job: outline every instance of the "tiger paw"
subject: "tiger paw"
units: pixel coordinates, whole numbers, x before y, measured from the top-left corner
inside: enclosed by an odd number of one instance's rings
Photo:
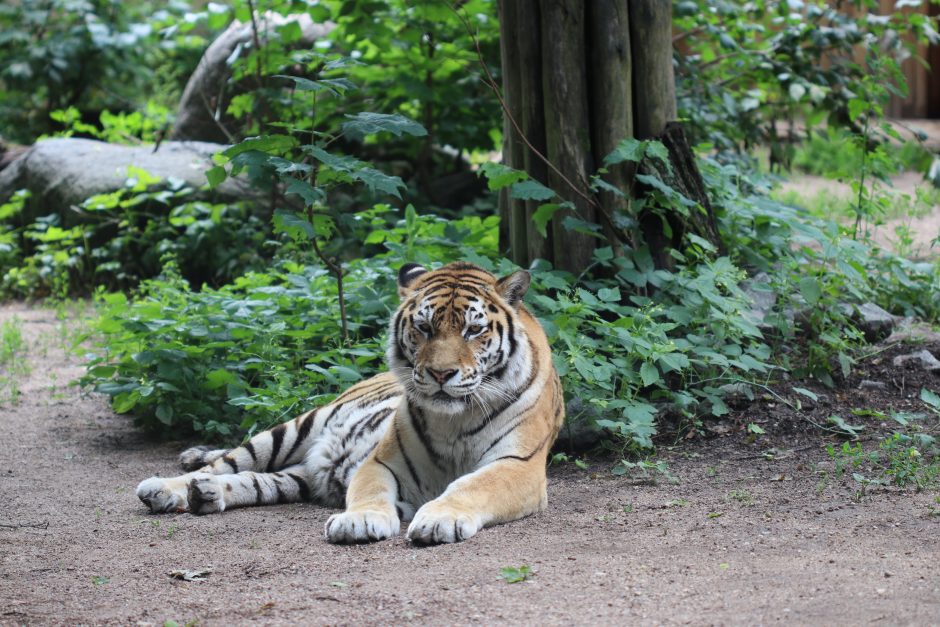
[[[332,515],[328,520],[325,527],[325,535],[327,540],[332,543],[353,543],[377,541],[386,539],[396,535],[400,532],[400,521],[396,516],[376,511],[359,511],[353,512],[347,511],[342,513]]]
[[[136,495],[142,502],[148,506],[152,513],[182,512],[188,511],[188,491],[186,483],[172,478],[152,477],[141,482],[136,489]]]
[[[205,475],[198,475],[191,480],[188,486],[188,499],[190,510],[193,514],[199,515],[222,512],[225,508],[223,497],[223,484],[216,475],[207,474]]]
[[[180,453],[178,460],[181,467],[187,471],[194,471],[203,468],[207,463],[206,459],[208,453],[212,450],[211,447],[202,445],[189,448]]]
[[[477,533],[482,527],[477,517],[457,512],[432,501],[421,507],[415,515],[405,535],[411,541],[418,544],[434,544],[459,542],[468,539]]]

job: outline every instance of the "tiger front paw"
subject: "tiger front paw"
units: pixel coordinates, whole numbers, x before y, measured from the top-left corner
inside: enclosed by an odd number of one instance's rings
[[[223,512],[225,508],[223,496],[223,485],[217,476],[208,474],[194,477],[188,485],[188,500],[191,513],[198,515]]]
[[[432,501],[421,507],[415,515],[406,533],[406,537],[411,541],[418,544],[434,544],[459,542],[468,539],[477,533],[483,527],[478,517],[458,512]]]
[[[332,515],[328,520],[325,526],[325,538],[332,543],[357,543],[383,540],[399,534],[400,530],[400,521],[396,516],[376,511],[347,511],[342,513]]]
[[[187,483],[170,478],[152,477],[141,482],[136,489],[136,496],[150,509],[151,513],[184,512],[188,511]]]

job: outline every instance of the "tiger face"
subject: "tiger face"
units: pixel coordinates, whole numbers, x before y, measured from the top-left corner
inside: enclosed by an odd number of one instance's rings
[[[529,272],[519,271],[500,280],[473,264],[455,263],[431,272],[416,264],[406,264],[399,272],[399,292],[403,300],[391,324],[388,360],[391,368],[413,402],[441,413],[458,414],[474,407],[484,411],[498,399],[507,395],[506,390],[515,388],[522,364],[528,363],[528,347],[517,311],[530,282]]]

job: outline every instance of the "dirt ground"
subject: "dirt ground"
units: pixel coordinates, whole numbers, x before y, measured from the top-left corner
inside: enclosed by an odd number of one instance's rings
[[[65,385],[83,372],[77,359],[65,356],[59,322],[51,310],[11,305],[0,307],[0,322],[16,316],[29,343],[31,374],[22,379],[20,403],[0,405],[0,624],[201,624],[641,624],[937,624],[940,620],[940,517],[931,515],[937,493],[883,490],[857,500],[855,483],[834,477],[824,444],[835,441],[805,428],[786,408],[765,400],[743,409],[711,430],[724,435],[661,449],[677,482],[644,482],[609,474],[610,462],[591,460],[587,472],[568,464],[550,469],[549,509],[539,516],[486,530],[463,544],[416,549],[402,539],[350,547],[328,545],[321,532],[330,510],[309,504],[235,510],[212,516],[150,515],[133,494],[137,482],[153,474],[175,474],[174,460],[182,445],[148,442],[127,418],[113,414],[103,399]],[[873,396],[852,382],[843,392],[822,397],[813,412],[835,412],[840,406],[913,405],[921,382],[913,375]],[[497,577],[502,567],[529,565],[533,574],[527,582],[510,584]],[[859,376],[888,378],[886,353],[863,364]],[[172,569],[212,569],[205,581],[181,581],[167,575]],[[751,442],[742,427],[752,421],[768,432]]]

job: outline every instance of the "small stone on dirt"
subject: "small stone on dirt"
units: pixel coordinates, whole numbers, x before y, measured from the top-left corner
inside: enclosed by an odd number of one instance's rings
[[[919,352],[896,356],[892,362],[895,367],[903,367],[906,365],[912,364],[930,372],[936,373],[940,373],[940,361],[929,351],[924,349]]]
[[[844,313],[851,318],[858,328],[864,335],[867,341],[874,342],[884,339],[892,334],[895,324],[895,317],[884,309],[873,303],[865,303],[860,305],[844,304],[842,306]]]
[[[210,567],[205,569],[191,570],[178,569],[170,571],[168,574],[171,578],[179,579],[185,581],[202,581],[206,579],[212,571]]]

